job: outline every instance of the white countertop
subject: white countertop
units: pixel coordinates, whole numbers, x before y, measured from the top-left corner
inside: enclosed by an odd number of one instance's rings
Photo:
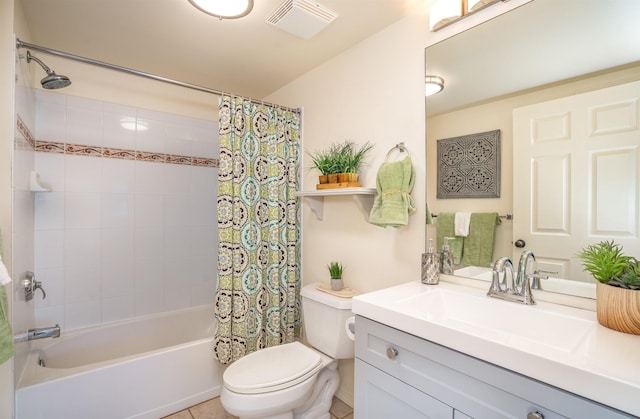
[[[354,313],[461,352],[634,415],[640,416],[640,337],[611,330],[597,324],[596,312],[544,302],[531,306],[486,297],[486,290],[443,282],[438,285],[424,285],[419,280],[353,297],[352,309]],[[514,318],[527,329],[504,333],[513,325],[508,322]],[[465,300],[459,307],[453,307],[456,295]],[[440,292],[446,298],[432,299]],[[490,324],[478,327],[480,320]]]

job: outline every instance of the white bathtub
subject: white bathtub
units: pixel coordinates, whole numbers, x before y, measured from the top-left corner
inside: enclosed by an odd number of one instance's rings
[[[212,339],[214,328],[213,307],[208,305],[166,313],[65,333],[59,338],[39,341],[29,357],[28,363],[16,389],[16,419],[64,419],[87,418],[97,419],[144,418],[155,419],[220,395],[223,367],[212,357]],[[39,360],[44,362],[44,367],[38,364]]]

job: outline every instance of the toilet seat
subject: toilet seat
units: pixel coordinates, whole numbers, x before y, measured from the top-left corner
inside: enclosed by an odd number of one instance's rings
[[[315,375],[323,366],[323,360],[319,353],[298,342],[291,343],[263,349],[252,353],[240,359],[228,367],[224,372],[223,379],[225,387],[232,392],[244,394],[251,394],[271,392],[291,387]]]

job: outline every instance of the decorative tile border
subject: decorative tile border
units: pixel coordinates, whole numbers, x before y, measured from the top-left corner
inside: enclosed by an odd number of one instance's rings
[[[21,118],[20,115],[17,115],[16,122],[18,132],[24,137],[20,138],[18,142],[16,142],[16,148],[29,148],[33,149],[35,146],[35,138],[31,132],[28,127]],[[24,143],[26,140],[26,144]]]
[[[155,153],[131,150],[73,144],[69,144],[47,141],[36,141],[30,130],[18,114],[17,116],[16,123],[18,131],[21,133],[25,140],[19,139],[14,146],[17,148],[25,148],[40,152],[54,153],[119,159],[145,161],[161,163],[188,165],[206,167],[219,167],[219,159],[185,156],[160,153]]]

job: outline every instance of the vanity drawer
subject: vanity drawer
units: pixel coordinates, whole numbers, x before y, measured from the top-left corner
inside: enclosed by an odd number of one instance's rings
[[[498,418],[502,417],[527,418],[528,413],[539,412],[546,418],[630,418],[618,411],[513,372],[362,317],[356,316],[356,358],[433,398],[473,418]],[[362,380],[356,370],[356,392]],[[356,396],[356,413],[359,407],[358,402],[364,398]]]

